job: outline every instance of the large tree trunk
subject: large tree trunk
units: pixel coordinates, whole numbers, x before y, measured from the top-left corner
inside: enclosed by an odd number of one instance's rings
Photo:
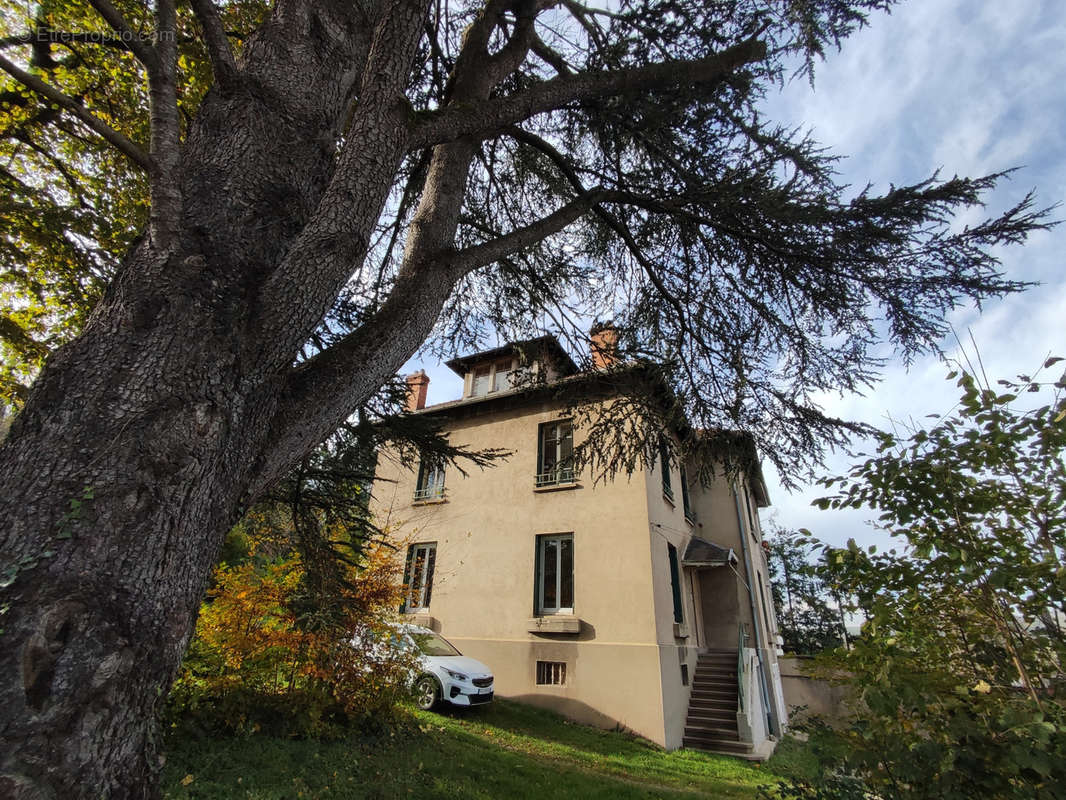
[[[135,797],[156,795],[159,760],[155,717],[183,655],[209,573],[226,532],[250,501],[328,431],[315,429],[280,453],[274,446],[298,342],[321,320],[330,287],[293,287],[285,309],[262,305],[263,288],[292,255],[293,240],[322,209],[336,166],[335,142],[371,49],[366,18],[349,3],[281,2],[271,22],[246,47],[240,91],[209,93],[184,146],[182,169],[183,216],[175,246],[160,253],[148,236],[131,252],[83,335],[50,359],[0,453],[0,564],[4,565],[0,646],[0,798]],[[364,149],[364,169],[348,189],[361,197],[362,211],[345,222],[358,235],[373,225],[406,142],[380,135]],[[401,76],[409,70],[424,11],[418,4],[396,3],[379,11],[383,24],[370,28]],[[382,343],[355,377],[352,400],[367,399],[409,356],[427,332],[425,324]],[[352,125],[387,124],[368,98]]]
[[[85,335],[58,354],[40,378],[2,453],[0,514],[4,520],[3,560],[17,569],[6,592],[0,672],[20,679],[2,683],[4,759],[0,773],[0,797],[135,796],[155,785],[154,715],[184,651],[209,572],[225,532],[248,499],[248,488],[262,457],[281,382],[254,369],[241,357],[243,343],[235,301],[207,279],[170,287],[161,297],[117,290],[109,300],[126,311],[98,315]],[[174,254],[166,263],[153,262],[145,245],[132,261],[140,271],[180,275],[192,261],[211,268],[202,255]]]
[[[135,337],[109,348],[109,363],[100,364],[95,350],[68,349],[35,393],[36,407],[48,409],[48,418],[23,416],[4,455],[5,556],[17,559],[18,572],[7,594],[0,671],[19,680],[3,682],[5,751],[0,790],[4,797],[134,796],[151,791],[157,769],[153,719],[185,648],[212,561],[244,489],[270,399],[248,404],[234,358],[221,365],[203,356],[206,348],[226,346],[222,335],[190,338],[186,329],[167,346],[160,335]],[[149,388],[160,393],[152,400],[144,400]]]

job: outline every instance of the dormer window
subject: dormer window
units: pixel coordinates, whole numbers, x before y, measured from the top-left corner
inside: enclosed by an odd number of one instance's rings
[[[503,391],[512,388],[509,379],[512,367],[512,359],[506,359],[496,363],[493,381],[493,391]]]
[[[473,373],[471,388],[471,396],[481,396],[488,393],[490,384],[490,374],[491,370],[489,364],[475,369]]]
[[[543,336],[538,338],[509,344],[482,352],[456,358],[447,362],[447,366],[464,379],[463,399],[483,399],[496,394],[507,394],[530,385],[530,379],[535,376],[538,380],[547,383],[575,374],[578,370],[577,366],[553,336]]]
[[[514,362],[512,358],[506,358],[474,367],[470,374],[470,397],[484,396],[488,394],[508,390],[513,388],[509,379],[513,371]]]

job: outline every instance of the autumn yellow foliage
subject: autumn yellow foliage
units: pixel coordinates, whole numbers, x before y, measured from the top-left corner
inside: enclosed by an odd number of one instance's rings
[[[194,718],[211,727],[253,731],[266,725],[289,734],[323,735],[351,720],[390,713],[406,689],[411,666],[404,655],[370,647],[369,643],[379,640],[400,600],[399,562],[394,549],[378,542],[365,544],[358,566],[346,566],[346,583],[340,597],[329,598],[331,607],[341,609],[340,618],[323,625],[309,605],[306,589],[306,568],[297,550],[286,542],[283,512],[251,514],[234,533],[240,553],[234,563],[221,563],[216,569],[187,654],[170,697],[170,716],[177,720]],[[348,535],[341,526],[333,526],[328,536]]]

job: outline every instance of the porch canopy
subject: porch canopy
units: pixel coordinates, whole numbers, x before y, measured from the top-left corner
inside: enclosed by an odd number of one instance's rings
[[[735,566],[739,563],[737,557],[732,549],[723,547],[693,535],[686,549],[682,561],[683,566],[690,567],[717,567],[731,565]]]

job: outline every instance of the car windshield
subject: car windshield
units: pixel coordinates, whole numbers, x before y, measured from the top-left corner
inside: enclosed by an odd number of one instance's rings
[[[418,648],[424,655],[431,656],[460,656],[461,654],[458,650],[443,638],[435,633],[410,632],[410,636],[415,642]]]

